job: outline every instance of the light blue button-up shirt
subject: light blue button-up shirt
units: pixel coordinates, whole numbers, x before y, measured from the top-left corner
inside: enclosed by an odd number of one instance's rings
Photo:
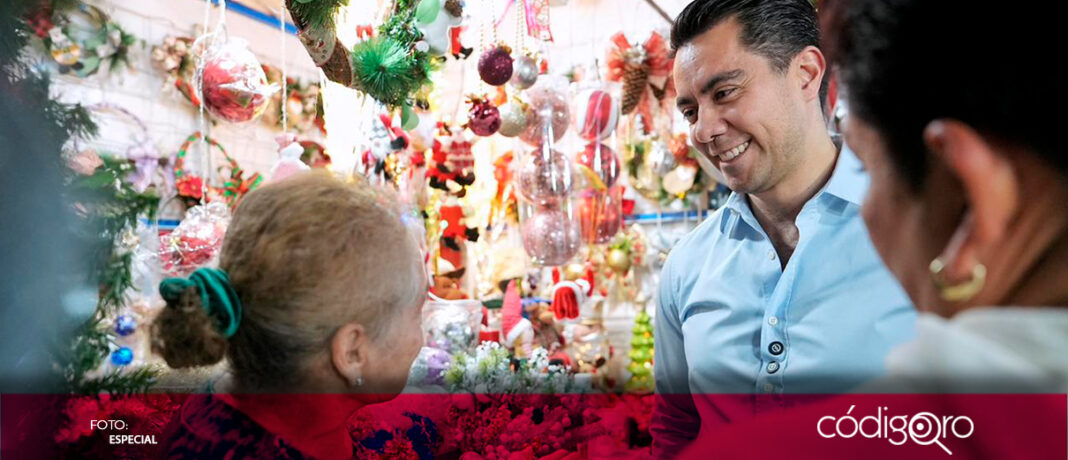
[[[658,448],[667,448],[702,431],[781,407],[775,397],[784,393],[823,394],[844,392],[883,373],[885,356],[895,346],[913,337],[916,314],[904,291],[882,263],[870,241],[858,210],[869,181],[853,153],[843,148],[829,182],[804,205],[795,221],[800,235],[797,246],[784,270],[773,246],[753,214],[745,194],[733,193],[724,205],[672,249],[661,276],[655,330],[655,376],[657,393],[668,395],[693,395],[693,399],[675,396],[659,398],[652,426]],[[768,397],[701,397],[726,394],[764,394]]]

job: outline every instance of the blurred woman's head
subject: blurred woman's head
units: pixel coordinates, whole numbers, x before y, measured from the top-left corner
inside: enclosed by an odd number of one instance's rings
[[[1068,61],[1056,16],[988,0],[840,0],[823,3],[831,58],[838,66],[850,113],[845,128],[846,140],[869,169],[872,183],[862,211],[876,248],[918,307],[947,316],[980,305],[1066,305],[1068,274],[1065,270],[1068,187],[1068,161],[1060,134],[1064,117],[1055,112],[1068,106],[1064,77]]]
[[[411,364],[422,345],[421,312],[428,286],[416,238],[403,222],[396,202],[387,194],[371,190],[367,183],[345,184],[323,172],[310,172],[259,188],[245,197],[233,215],[221,252],[220,266],[227,274],[244,310],[238,327],[230,339],[225,339],[213,319],[198,302],[188,306],[188,297],[165,309],[154,326],[154,347],[173,368],[212,364],[228,356],[236,392],[362,393],[391,396],[403,389]]]

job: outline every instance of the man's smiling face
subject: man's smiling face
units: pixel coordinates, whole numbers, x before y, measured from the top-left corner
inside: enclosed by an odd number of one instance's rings
[[[760,193],[774,188],[801,160],[800,150],[805,122],[803,100],[800,85],[792,85],[790,76],[796,65],[793,61],[785,71],[776,70],[767,58],[747,49],[740,41],[741,25],[732,17],[714,26],[677,50],[673,74],[678,92],[677,107],[689,122],[692,145],[704,156],[702,165],[710,164],[722,172],[730,189],[745,193]]]

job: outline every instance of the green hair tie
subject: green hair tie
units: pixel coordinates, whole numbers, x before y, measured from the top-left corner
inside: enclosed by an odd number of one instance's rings
[[[199,268],[187,278],[169,278],[162,281],[159,287],[160,295],[170,304],[177,304],[183,291],[190,287],[196,287],[201,297],[203,307],[207,313],[217,319],[217,329],[227,339],[234,335],[241,321],[242,311],[241,303],[230,281],[228,274],[224,270],[209,268]]]

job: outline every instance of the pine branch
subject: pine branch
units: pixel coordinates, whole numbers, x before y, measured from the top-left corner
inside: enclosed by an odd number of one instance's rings
[[[330,28],[334,27],[335,20],[334,18],[341,7],[348,5],[349,0],[292,0],[288,2],[288,8],[294,20],[303,28],[311,28],[315,29]]]

